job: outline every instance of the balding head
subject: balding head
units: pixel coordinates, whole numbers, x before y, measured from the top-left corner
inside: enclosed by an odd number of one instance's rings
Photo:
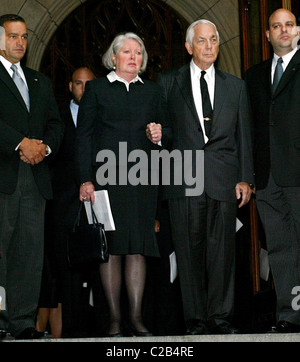
[[[76,104],[79,104],[85,89],[86,82],[95,79],[95,75],[94,74],[89,68],[85,67],[82,67],[75,70],[72,75],[72,79],[69,83],[69,89],[73,96],[73,99]]]
[[[299,32],[297,26],[296,19],[295,15],[286,9],[279,9],[272,13],[269,19],[269,29],[265,32],[269,42],[271,43],[275,53],[279,56],[283,56],[287,54],[296,48],[299,37]]]

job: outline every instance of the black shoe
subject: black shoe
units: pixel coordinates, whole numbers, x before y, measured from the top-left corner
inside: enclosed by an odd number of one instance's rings
[[[186,335],[201,335],[208,334],[208,330],[204,322],[203,321],[194,319],[195,320],[190,320],[186,322],[187,328]]]
[[[39,332],[33,327],[29,327],[24,330],[19,334],[16,336],[15,337],[16,340],[24,340],[35,339],[39,339],[44,336],[44,332]]]
[[[271,332],[276,333],[300,333],[300,325],[295,324],[287,321],[278,321],[275,327],[273,327]]]
[[[211,330],[211,334],[215,334],[219,335],[226,334],[226,335],[231,334],[238,334],[239,332],[240,331],[228,323],[223,323],[218,325],[217,325]]]
[[[123,334],[120,332],[112,334],[107,334],[106,337],[113,338],[119,338],[123,337]]]
[[[132,326],[130,328],[130,333],[132,336],[139,337],[151,337],[154,335],[151,332],[147,331],[139,331]]]
[[[6,338],[7,334],[7,333],[4,329],[0,329],[0,340],[2,340]]]

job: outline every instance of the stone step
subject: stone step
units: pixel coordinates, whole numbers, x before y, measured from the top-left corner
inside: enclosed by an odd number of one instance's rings
[[[300,334],[288,334],[266,333],[264,334],[247,334],[225,335],[212,335],[190,336],[170,336],[148,337],[132,337],[110,338],[87,338],[57,339],[53,339],[50,334],[46,337],[38,340],[31,340],[25,342],[99,342],[106,343],[113,342],[114,344],[121,343],[131,344],[138,342],[146,342],[156,344],[176,343],[178,344],[182,343],[186,344],[190,343],[213,342],[300,342]],[[1,342],[19,342],[10,337],[8,337]]]

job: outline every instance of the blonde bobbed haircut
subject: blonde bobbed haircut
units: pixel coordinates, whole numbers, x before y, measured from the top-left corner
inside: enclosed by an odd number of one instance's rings
[[[147,54],[143,40],[137,35],[135,33],[129,32],[127,33],[123,33],[116,36],[112,42],[110,46],[102,58],[103,65],[108,69],[110,70],[114,69],[114,64],[112,59],[113,55],[117,56],[118,53],[121,48],[126,40],[131,39],[137,41],[141,47],[142,55],[142,63],[141,67],[140,72],[144,72],[146,70],[148,59],[148,54]]]

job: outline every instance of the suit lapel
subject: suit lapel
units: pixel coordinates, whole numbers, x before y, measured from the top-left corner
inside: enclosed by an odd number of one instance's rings
[[[19,91],[12,78],[7,71],[1,62],[0,63],[0,78],[7,87],[9,91],[13,94],[21,105],[28,111],[25,103]]]
[[[225,85],[226,76],[220,71],[217,68],[215,71],[215,89],[214,102],[213,119],[213,123],[212,127],[214,128],[214,124],[217,119],[220,112],[221,112],[223,104],[228,94],[228,90]]]
[[[179,74],[177,75],[176,80],[181,91],[182,95],[194,116],[194,118],[200,125],[200,122],[196,108],[193,95],[192,89],[191,78],[190,70],[190,66],[191,65],[187,64],[179,70]]]
[[[300,51],[299,49],[291,60],[288,66],[283,74],[281,79],[275,92],[274,97],[275,97],[282,92],[282,91],[286,86],[292,79],[300,68]]]
[[[271,79],[271,75],[272,59],[270,59],[263,63],[263,67],[261,68],[262,72],[262,73],[257,76],[260,78],[258,78],[262,83],[266,91],[270,98],[272,97]]]
[[[40,91],[39,79],[37,74],[34,72],[33,74],[32,71],[25,67],[23,69],[26,79],[29,91],[30,103],[30,112],[33,112],[36,102],[32,101],[35,99],[37,99],[38,96]]]

